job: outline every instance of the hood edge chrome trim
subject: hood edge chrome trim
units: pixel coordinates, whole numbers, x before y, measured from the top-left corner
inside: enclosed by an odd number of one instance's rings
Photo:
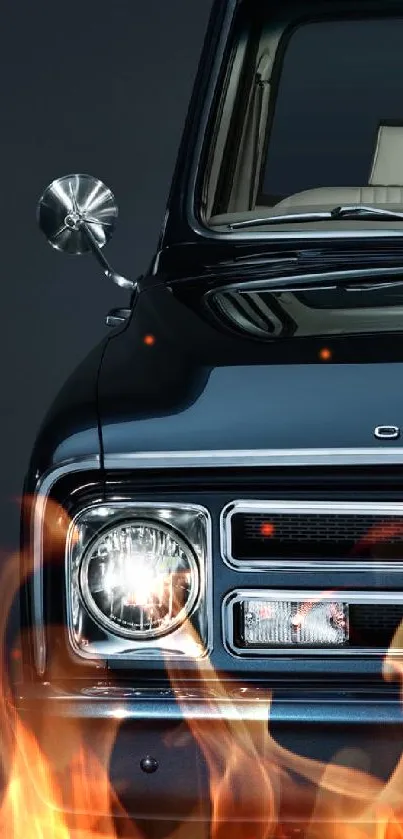
[[[191,468],[259,466],[293,466],[352,465],[403,464],[403,447],[382,447],[360,448],[272,449],[218,450],[160,451],[130,452],[104,455],[104,468],[111,470],[116,469]]]

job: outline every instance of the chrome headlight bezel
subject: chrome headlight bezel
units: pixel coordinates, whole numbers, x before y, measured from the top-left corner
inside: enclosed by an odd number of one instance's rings
[[[172,503],[142,502],[113,500],[93,504],[77,513],[70,525],[66,545],[66,602],[68,637],[74,652],[85,659],[152,659],[167,656],[193,659],[207,656],[212,647],[211,556],[211,522],[209,512],[201,505]],[[110,622],[96,608],[91,608],[91,599],[86,591],[84,570],[92,555],[94,547],[108,530],[129,522],[135,523],[148,522],[165,531],[172,531],[175,539],[192,555],[197,582],[185,612],[170,630],[134,638],[132,632],[116,631],[117,627]],[[195,631],[189,632],[189,620]]]
[[[84,604],[100,628],[109,631],[114,635],[132,640],[153,640],[173,632],[191,616],[198,600],[200,588],[200,578],[199,567],[194,550],[173,527],[167,526],[163,522],[150,519],[136,519],[132,517],[120,519],[105,527],[97,534],[84,551],[80,564],[79,575],[79,584],[81,596]],[[172,621],[170,627],[159,629],[130,630],[110,619],[97,605],[90,589],[88,577],[89,566],[97,548],[112,530],[118,530],[130,526],[148,526],[159,530],[172,537],[182,550],[186,554],[193,577],[189,600]]]

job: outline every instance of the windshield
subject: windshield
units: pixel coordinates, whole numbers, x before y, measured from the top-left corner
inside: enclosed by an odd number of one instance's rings
[[[329,2],[297,4],[281,0],[276,17],[271,3],[259,2],[261,19],[258,26],[255,20],[248,40],[240,37],[236,57],[231,62],[219,109],[221,117],[215,131],[206,178],[205,190],[208,223],[235,231],[246,221],[264,225],[267,218],[281,216],[281,224],[301,227],[298,215],[314,213],[313,219],[305,219],[313,228],[354,229],[391,226],[403,232],[403,220],[392,213],[403,213],[403,2],[355,3],[353,18],[350,4]],[[392,211],[389,217],[367,213],[327,214],[340,206],[375,208]],[[255,4],[250,1],[251,18],[256,13]]]

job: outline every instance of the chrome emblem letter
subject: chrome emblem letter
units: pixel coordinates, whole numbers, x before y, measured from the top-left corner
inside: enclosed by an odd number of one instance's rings
[[[379,439],[398,439],[400,436],[400,428],[394,426],[388,425],[383,426],[379,426],[375,428],[374,432],[374,436]]]

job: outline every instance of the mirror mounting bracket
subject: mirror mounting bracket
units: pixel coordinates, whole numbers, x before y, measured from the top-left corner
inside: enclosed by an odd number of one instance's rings
[[[102,268],[106,277],[122,288],[133,290],[136,284],[135,282],[123,276],[116,273],[112,268],[103,253],[94,235],[93,235],[89,226],[84,219],[80,219],[79,224],[85,237],[87,238],[90,248],[92,252]]]

